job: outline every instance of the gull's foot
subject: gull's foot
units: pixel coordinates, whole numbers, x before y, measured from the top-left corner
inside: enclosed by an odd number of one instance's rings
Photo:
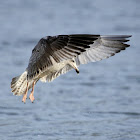
[[[28,95],[24,94],[22,100],[22,102],[26,103],[27,96]]]
[[[31,93],[29,97],[29,99],[31,100],[32,104],[35,99],[32,93]]]

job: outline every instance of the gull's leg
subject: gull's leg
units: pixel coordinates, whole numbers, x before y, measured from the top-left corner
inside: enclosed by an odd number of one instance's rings
[[[35,99],[33,95],[34,94],[34,90],[35,80],[32,85],[32,90],[30,94],[29,99],[31,100],[32,104]]]
[[[27,84],[26,90],[23,96],[22,101],[23,102],[25,103],[26,101],[28,90],[28,81]]]

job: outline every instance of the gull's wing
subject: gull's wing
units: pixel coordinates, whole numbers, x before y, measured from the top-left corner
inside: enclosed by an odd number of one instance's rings
[[[33,50],[29,61],[28,70],[28,79],[31,79],[37,75],[41,72],[47,70],[45,69],[53,65],[53,60],[57,63],[61,62],[61,61],[70,59],[75,58],[76,61],[78,65],[83,64],[85,64],[89,62],[93,62],[101,60],[109,57],[114,55],[114,54],[119,52],[129,46],[130,45],[125,44],[125,42],[127,42],[126,38],[131,37],[127,35],[111,36],[90,35],[86,34],[76,35],[67,35],[49,36],[40,40]]]
[[[105,59],[111,56],[115,56],[114,55],[122,50],[124,50],[128,47],[131,46],[125,43],[126,42],[130,40],[126,39],[132,36],[130,35],[107,35],[105,36],[100,36],[96,41],[95,39],[94,43],[89,45],[90,47],[91,48],[87,48],[85,52],[83,52],[75,58],[77,63],[77,65],[84,64],[91,62],[94,62],[99,61],[103,59]]]

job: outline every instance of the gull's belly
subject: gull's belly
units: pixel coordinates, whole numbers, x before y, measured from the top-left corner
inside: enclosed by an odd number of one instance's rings
[[[47,76],[60,70],[68,64],[68,61],[64,61],[60,63],[56,63],[52,66],[48,68],[46,68],[46,70],[44,72],[40,73],[39,78],[38,76],[39,79],[45,76]]]

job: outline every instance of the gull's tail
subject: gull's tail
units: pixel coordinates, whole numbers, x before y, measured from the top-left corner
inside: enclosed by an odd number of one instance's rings
[[[11,87],[13,94],[14,95],[15,95],[19,96],[24,94],[27,87],[27,71],[24,72],[19,76],[13,78],[11,83]]]

